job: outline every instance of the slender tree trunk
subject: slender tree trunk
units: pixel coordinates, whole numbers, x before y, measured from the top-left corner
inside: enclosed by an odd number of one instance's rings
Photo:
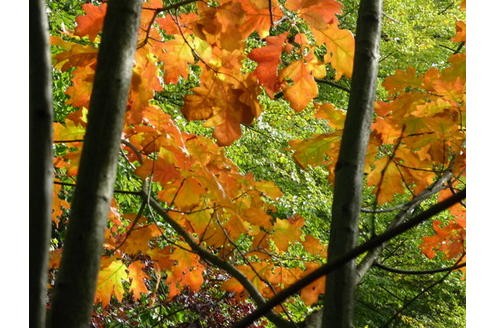
[[[29,7],[30,18],[29,37],[29,127],[29,232],[29,280],[30,298],[29,302],[30,316],[30,327],[39,328],[45,327],[47,270],[49,243],[51,228],[52,168],[52,112],[51,89],[51,71],[50,54],[48,44],[48,27],[44,4],[41,0],[32,0]]]
[[[351,250],[356,244],[358,233],[358,225],[361,203],[363,172],[364,161],[368,143],[375,96],[379,54],[378,49],[380,34],[381,8],[382,0],[361,0],[359,10],[356,37],[356,48],[349,104],[342,139],[339,156],[335,171],[335,180],[334,197],[332,211],[332,221],[328,254],[329,261],[339,257]],[[354,303],[354,292],[356,285],[356,277],[355,262],[351,261],[334,272],[327,276],[322,327],[343,328],[352,328]]]
[[[136,45],[136,38],[141,8],[142,0],[114,0],[109,2],[103,30],[102,41],[99,52],[84,144],[81,156],[77,181],[73,199],[67,235],[65,239],[60,271],[57,278],[51,316],[52,327],[88,327],[91,315],[100,263],[104,230],[109,209],[109,203],[112,197],[121,133],[126,106]]]

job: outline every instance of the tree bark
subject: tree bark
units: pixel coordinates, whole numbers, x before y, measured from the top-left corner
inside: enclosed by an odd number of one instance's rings
[[[52,169],[52,123],[53,119],[51,93],[51,71],[50,54],[48,44],[48,27],[44,4],[41,0],[32,0],[29,7],[30,22],[29,33],[29,151],[29,285],[30,296],[29,301],[30,316],[29,321],[30,327],[38,328],[45,327],[47,270],[49,243],[51,227]]]
[[[332,208],[332,220],[328,253],[328,262],[340,257],[355,247],[358,234],[358,224],[361,205],[363,172],[364,163],[369,137],[375,98],[379,54],[378,50],[380,35],[381,8],[382,4],[381,0],[361,0],[358,16],[356,39],[356,45],[350,97],[338,160],[336,165],[335,174],[334,198]],[[356,285],[356,271],[354,261],[350,261],[339,269],[327,276],[322,327],[343,328],[352,328],[354,303],[354,292]]]
[[[93,305],[105,227],[114,186],[121,133],[131,79],[133,61],[136,48],[136,38],[139,22],[142,0],[109,1],[103,29],[102,42],[100,47],[88,118],[88,123],[81,156],[76,186],[73,199],[67,235],[65,239],[60,271],[57,278],[52,307],[51,320],[52,327],[88,327]]]

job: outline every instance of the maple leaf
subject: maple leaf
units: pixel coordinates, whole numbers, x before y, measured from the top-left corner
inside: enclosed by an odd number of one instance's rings
[[[302,243],[306,251],[311,254],[324,258],[326,258],[327,254],[327,248],[326,246],[322,244],[320,240],[310,235],[306,235],[305,237],[305,241]]]
[[[81,67],[90,66],[94,68],[96,64],[97,55],[98,49],[91,45],[83,45],[63,40],[61,37],[56,36],[52,36],[50,39],[53,46],[61,47],[64,51],[61,52],[53,56],[53,64],[56,69],[60,69],[62,71],[66,71],[74,67]]]
[[[283,46],[287,38],[288,32],[275,36],[266,37],[266,46],[259,48],[253,49],[247,57],[255,61],[259,64],[252,73],[265,88],[268,95],[273,99],[274,95],[280,88],[281,84],[278,78],[278,66],[280,63]]]
[[[284,4],[289,10],[297,12],[301,18],[302,18],[310,25],[315,28],[324,28],[328,25],[337,21],[336,14],[342,13],[341,12],[342,5],[338,2],[334,0],[289,0]]]
[[[70,98],[65,102],[75,107],[82,107],[89,108],[89,103],[93,85],[94,76],[95,72],[93,68],[89,66],[83,67],[76,67],[72,73],[72,84],[65,92]]]
[[[315,38],[318,42],[326,45],[327,52],[324,58],[326,62],[330,63],[335,70],[335,80],[339,80],[343,75],[349,78],[352,76],[353,65],[355,46],[355,41],[352,33],[348,30],[340,29],[336,24],[332,24],[323,29],[317,29],[313,28],[312,31]]]
[[[126,265],[122,261],[109,258],[102,261],[102,267],[98,275],[98,280],[96,290],[95,299],[97,302],[101,302],[103,307],[107,307],[110,303],[111,297],[115,296],[118,301],[121,301],[125,292],[123,282],[128,282],[129,278],[126,269],[127,269]]]
[[[95,40],[97,34],[102,30],[104,18],[106,13],[107,8],[107,4],[105,2],[99,6],[94,5],[90,3],[85,3],[82,7],[86,15],[79,16],[76,18],[77,26],[75,30],[75,34],[79,36],[88,36],[91,41]]]
[[[177,36],[173,39],[167,41],[162,44],[161,51],[157,55],[160,61],[162,61],[165,65],[164,79],[166,83],[177,83],[180,77],[187,78],[189,74],[189,65],[195,62],[194,56],[190,45],[181,36]]]
[[[164,17],[160,17],[156,19],[156,23],[169,35],[184,35],[193,34],[194,30],[193,31],[194,24],[198,19],[198,15],[195,13],[182,13],[184,14],[174,15],[168,14]]]
[[[129,272],[128,276],[130,280],[130,289],[135,300],[139,300],[142,294],[147,294],[149,291],[145,283],[145,279],[149,279],[149,277],[143,270],[145,266],[141,261],[133,261],[128,267],[128,272]]]
[[[286,81],[286,82],[283,88],[285,96],[293,109],[299,112],[306,108],[310,101],[318,95],[318,87],[311,73],[308,69],[306,62],[302,60],[299,60],[292,63],[281,71],[280,77]]]
[[[335,164],[338,154],[338,150],[340,146],[341,134],[340,130],[333,133],[315,135],[304,140],[293,140],[289,143],[291,147],[295,152],[293,156],[298,165],[304,168],[311,166],[317,166],[322,165]]]
[[[51,218],[57,227],[58,226],[60,221],[60,217],[63,213],[65,208],[66,209],[70,209],[70,204],[64,199],[60,198],[59,194],[62,190],[62,186],[57,184],[53,185],[52,207]]]
[[[288,219],[277,219],[273,227],[273,231],[270,235],[270,237],[274,242],[280,251],[287,251],[289,243],[295,241],[299,240],[302,232],[301,228],[304,224],[304,218],[297,215]]]
[[[240,27],[240,31],[246,36],[250,35],[255,30],[262,39],[268,36],[272,23],[277,21],[283,17],[283,14],[280,8],[277,0],[265,1],[267,0],[239,0],[244,11],[244,18]]]
[[[455,221],[450,221],[447,225],[443,225],[439,220],[434,220],[432,224],[435,234],[431,236],[424,237],[420,247],[424,254],[429,258],[434,258],[439,250],[445,255],[447,259],[452,259],[460,256],[465,253],[465,228],[461,226]]]
[[[169,289],[168,297],[171,299],[180,293],[180,291],[186,287],[190,288],[193,291],[198,291],[201,287],[204,280],[202,275],[205,268],[200,262],[200,257],[190,251],[176,247],[170,257],[171,261],[175,261],[175,265],[170,269],[166,279]]]

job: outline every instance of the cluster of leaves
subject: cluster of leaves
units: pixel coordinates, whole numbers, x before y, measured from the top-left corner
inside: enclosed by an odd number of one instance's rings
[[[160,0],[149,0],[144,3],[122,141],[119,186],[135,188],[116,195],[111,207],[95,300],[106,310],[114,297],[118,302],[141,300],[143,295],[159,297],[150,283],[167,285],[166,302],[199,292],[206,285],[204,276],[210,265],[197,254],[197,247],[203,247],[221,261],[231,263],[264,297],[268,297],[317,268],[326,257],[326,248],[320,240],[304,232],[305,219],[297,213],[283,218],[273,204],[284,195],[272,181],[263,181],[241,171],[225,154],[224,146],[230,145],[242,136],[242,125],[250,125],[264,113],[260,98],[284,99],[296,113],[314,107],[315,118],[327,123],[327,132],[290,142],[295,162],[302,167],[325,166],[331,183],[346,112],[329,103],[313,103],[318,96],[318,79],[331,78],[335,81],[351,77],[355,42],[351,32],[340,28],[337,16],[343,8],[336,0],[318,1],[292,0],[285,1],[225,0],[209,3],[202,1],[183,1],[168,5]],[[421,76],[411,69],[400,71],[383,82],[391,97],[378,104],[368,158],[368,184],[375,187],[376,201],[380,205],[409,190],[414,196],[447,170],[451,170],[457,179],[452,190],[462,184],[464,171],[465,55],[457,54],[450,58],[450,66],[442,70],[433,68]],[[75,181],[84,133],[106,3],[88,3],[81,6],[85,14],[77,17],[75,30],[52,37],[54,67],[70,77],[71,86],[65,90],[66,105],[75,109],[54,125],[56,148],[55,165],[58,182],[67,185]],[[464,250],[462,217],[456,216],[457,225],[435,226],[435,236],[425,238],[422,249],[430,258],[440,251],[453,258]],[[172,105],[157,102],[157,95],[175,86],[185,88],[181,111],[187,120],[204,120],[216,140],[181,129],[181,124],[163,109]],[[55,185],[53,221],[58,231],[63,231],[64,215],[69,206],[62,187]],[[222,283],[223,290],[235,296],[239,305],[250,295],[244,283],[230,277]],[[321,278],[302,290],[299,297],[308,305],[315,304],[325,287]],[[52,253],[51,268],[57,269],[61,242]],[[157,212],[148,208],[152,197],[160,202],[161,210]],[[456,42],[464,42],[462,23],[458,23]],[[287,255],[295,247],[301,256],[295,259]],[[443,246],[448,239],[451,247]]]

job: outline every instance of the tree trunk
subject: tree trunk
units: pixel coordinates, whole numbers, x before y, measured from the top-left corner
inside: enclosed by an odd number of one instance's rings
[[[364,161],[368,143],[375,96],[379,54],[378,47],[380,38],[381,0],[361,0],[359,10],[356,37],[356,47],[350,97],[338,160],[336,166],[334,196],[332,211],[332,221],[328,254],[329,261],[339,257],[351,250],[356,244],[358,233],[358,225],[361,203],[363,172]],[[355,262],[351,261],[334,272],[327,276],[322,327],[343,328],[352,328],[354,303],[354,292],[356,285],[356,277]]]
[[[52,169],[52,122],[53,118],[51,96],[51,71],[50,54],[48,44],[48,27],[44,4],[41,0],[32,0],[29,7],[30,18],[29,37],[29,169],[29,283],[30,297],[29,301],[30,317],[29,321],[30,327],[37,328],[45,327],[47,270],[48,256],[51,227]]]
[[[52,327],[88,327],[92,310],[102,248],[103,236],[114,186],[121,133],[128,94],[136,45],[136,38],[141,9],[142,0],[114,0],[109,2],[103,30],[102,41],[99,52],[84,144],[81,156],[77,181],[73,199],[67,235],[65,239],[60,271],[57,278],[52,307],[51,320]]]

